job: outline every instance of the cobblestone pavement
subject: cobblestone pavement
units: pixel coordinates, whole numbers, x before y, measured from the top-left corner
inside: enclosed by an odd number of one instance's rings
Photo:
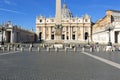
[[[120,51],[115,51],[111,52],[109,51],[107,52],[89,52],[92,54],[103,58],[109,60],[120,64]]]
[[[80,52],[73,52],[73,51],[64,53],[66,52],[62,51],[58,52],[50,51],[52,52],[42,51],[40,53],[34,51],[32,52],[20,52],[13,54],[4,55],[0,56],[0,80],[119,80],[120,78],[120,70],[116,68],[102,62],[94,59]],[[106,53],[105,55],[107,56]],[[94,52],[93,54],[95,54]]]

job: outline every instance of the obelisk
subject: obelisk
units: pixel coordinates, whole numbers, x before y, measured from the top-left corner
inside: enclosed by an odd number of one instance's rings
[[[63,41],[61,39],[62,31],[61,18],[61,0],[56,0],[56,14],[55,19],[56,19],[55,32],[55,43],[61,43]]]
[[[56,24],[59,25],[61,24],[61,0],[56,0]]]

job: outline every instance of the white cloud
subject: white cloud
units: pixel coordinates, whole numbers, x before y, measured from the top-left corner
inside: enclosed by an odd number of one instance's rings
[[[4,0],[5,3],[9,5],[11,4],[11,2],[7,0]]]
[[[2,8],[0,8],[0,11],[10,12],[20,14],[26,15],[26,13],[21,12],[13,10]]]
[[[8,5],[15,5],[17,4],[8,0],[4,0],[4,3]]]

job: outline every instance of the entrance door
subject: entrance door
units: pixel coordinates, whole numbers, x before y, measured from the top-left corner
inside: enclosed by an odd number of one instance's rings
[[[85,40],[89,39],[88,38],[88,32],[85,32]]]
[[[116,31],[115,34],[115,43],[118,43],[118,33],[120,33]]]
[[[39,39],[41,42],[42,38],[42,32],[40,32],[39,35]]]
[[[10,43],[11,37],[11,32],[10,31],[6,31],[6,42],[9,43]]]

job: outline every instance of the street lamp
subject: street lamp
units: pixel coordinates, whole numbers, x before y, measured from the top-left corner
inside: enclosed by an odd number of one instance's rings
[[[109,39],[108,46],[112,46],[111,37],[111,33],[110,35],[112,29],[113,31],[114,27],[112,24],[111,24],[109,25],[104,29],[107,31],[109,31]]]

